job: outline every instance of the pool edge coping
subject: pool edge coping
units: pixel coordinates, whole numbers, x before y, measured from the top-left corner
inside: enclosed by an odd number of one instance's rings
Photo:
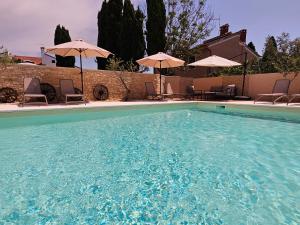
[[[137,106],[150,106],[169,105],[173,105],[194,104],[224,106],[229,106],[235,108],[249,108],[274,109],[279,110],[277,109],[282,109],[286,111],[300,111],[300,106],[294,106],[296,105],[289,106],[285,104],[274,104],[276,105],[268,104],[263,104],[259,103],[254,105],[253,101],[248,102],[224,101],[220,102],[216,101],[137,101],[125,102],[117,101],[115,102],[100,102],[102,103],[94,102],[88,103],[87,105],[83,104],[77,105],[61,105],[39,106],[29,106],[28,108],[15,105],[14,106],[19,108],[7,109],[0,108],[0,115],[3,113],[14,113],[46,111],[69,110],[90,109],[113,108],[120,107],[120,108],[124,107]]]

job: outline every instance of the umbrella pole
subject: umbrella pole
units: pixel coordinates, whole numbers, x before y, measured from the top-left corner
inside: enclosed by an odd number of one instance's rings
[[[81,75],[81,83],[82,89],[81,87],[82,93],[83,95],[84,91],[84,87],[83,80],[83,76],[82,61],[82,56],[80,51],[80,69],[81,73],[80,71]]]
[[[247,52],[245,52],[244,66],[243,75],[242,90],[242,96],[244,96],[245,81],[246,80],[247,68]]]
[[[162,95],[162,88],[161,75],[161,60],[160,62],[160,95]]]

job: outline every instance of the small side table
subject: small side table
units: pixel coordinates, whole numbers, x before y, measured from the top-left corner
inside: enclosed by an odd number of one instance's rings
[[[203,94],[205,100],[209,100],[209,96],[210,97],[214,98],[216,96],[217,92],[208,91],[204,91]]]

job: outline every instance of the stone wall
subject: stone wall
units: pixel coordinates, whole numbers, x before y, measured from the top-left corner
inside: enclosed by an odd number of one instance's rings
[[[127,97],[127,87],[129,90],[128,98],[132,100],[139,99],[145,99],[146,95],[145,82],[153,82],[158,89],[159,85],[159,76],[157,75],[123,72],[91,70],[84,70],[84,89],[86,98],[91,101],[95,100],[93,94],[93,90],[96,85],[99,84],[105,85],[109,91],[109,100],[122,100]],[[75,87],[81,89],[81,85],[80,70],[75,68],[56,68],[41,66],[14,65],[0,70],[0,88],[5,87],[11,87],[18,91],[20,101],[23,93],[23,79],[26,77],[36,77],[40,79],[42,83],[49,83],[55,87],[58,94],[58,96],[60,91],[59,84],[59,79],[73,79]]]
[[[127,98],[130,100],[141,100],[146,99],[146,95],[145,82],[153,82],[158,94],[159,92],[159,75],[135,73],[111,71],[88,70],[84,70],[84,85],[85,95],[88,100],[94,101],[93,90],[97,84],[105,85],[109,91],[109,100],[123,100]],[[23,79],[26,77],[38,77],[44,83],[49,83],[55,87],[58,95],[60,91],[59,84],[59,79],[73,79],[75,87],[81,89],[80,69],[70,68],[57,68],[41,66],[14,65],[10,66],[5,69],[0,69],[0,88],[5,87],[11,87],[18,91],[19,95],[19,100],[21,100],[23,92]],[[238,95],[241,95],[242,85],[242,76],[226,76],[207,78],[199,78],[195,79],[187,77],[173,76],[162,77],[162,87],[169,83],[174,93],[180,93],[184,94],[188,85],[194,84],[196,90],[208,90],[213,86],[225,86],[231,84],[237,84]],[[245,85],[245,94],[253,98],[262,93],[271,93],[276,80],[281,79],[285,77],[293,81],[290,87],[290,94],[296,93],[300,93],[300,74],[294,79],[295,73],[286,75],[277,73],[265,74],[247,75]]]

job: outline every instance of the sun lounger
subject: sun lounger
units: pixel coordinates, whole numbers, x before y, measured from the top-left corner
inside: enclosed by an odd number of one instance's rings
[[[162,98],[163,97],[159,94],[157,94],[157,93],[152,82],[145,82],[145,83],[147,98],[153,100],[161,100]]]
[[[257,98],[254,102],[254,104],[259,101],[263,98],[270,97],[272,98],[272,103],[274,104],[280,100],[285,99],[287,100],[287,105],[289,101],[288,94],[288,92],[291,81],[288,79],[279,79],[281,80],[277,80],[275,83],[271,94],[259,94]]]
[[[67,79],[63,79],[65,80],[60,80],[60,84],[61,96],[63,97],[66,104],[71,103],[85,103],[84,99],[84,95],[80,94],[76,94],[73,82],[73,80]]]
[[[290,97],[288,104],[293,102],[295,99],[300,98],[300,94],[292,94]]]
[[[40,80],[37,78],[24,78],[24,93],[22,105],[29,104],[48,104],[47,98],[41,91]],[[27,103],[26,100],[27,99],[33,99],[33,101]],[[38,101],[36,100],[41,99],[45,101]]]

